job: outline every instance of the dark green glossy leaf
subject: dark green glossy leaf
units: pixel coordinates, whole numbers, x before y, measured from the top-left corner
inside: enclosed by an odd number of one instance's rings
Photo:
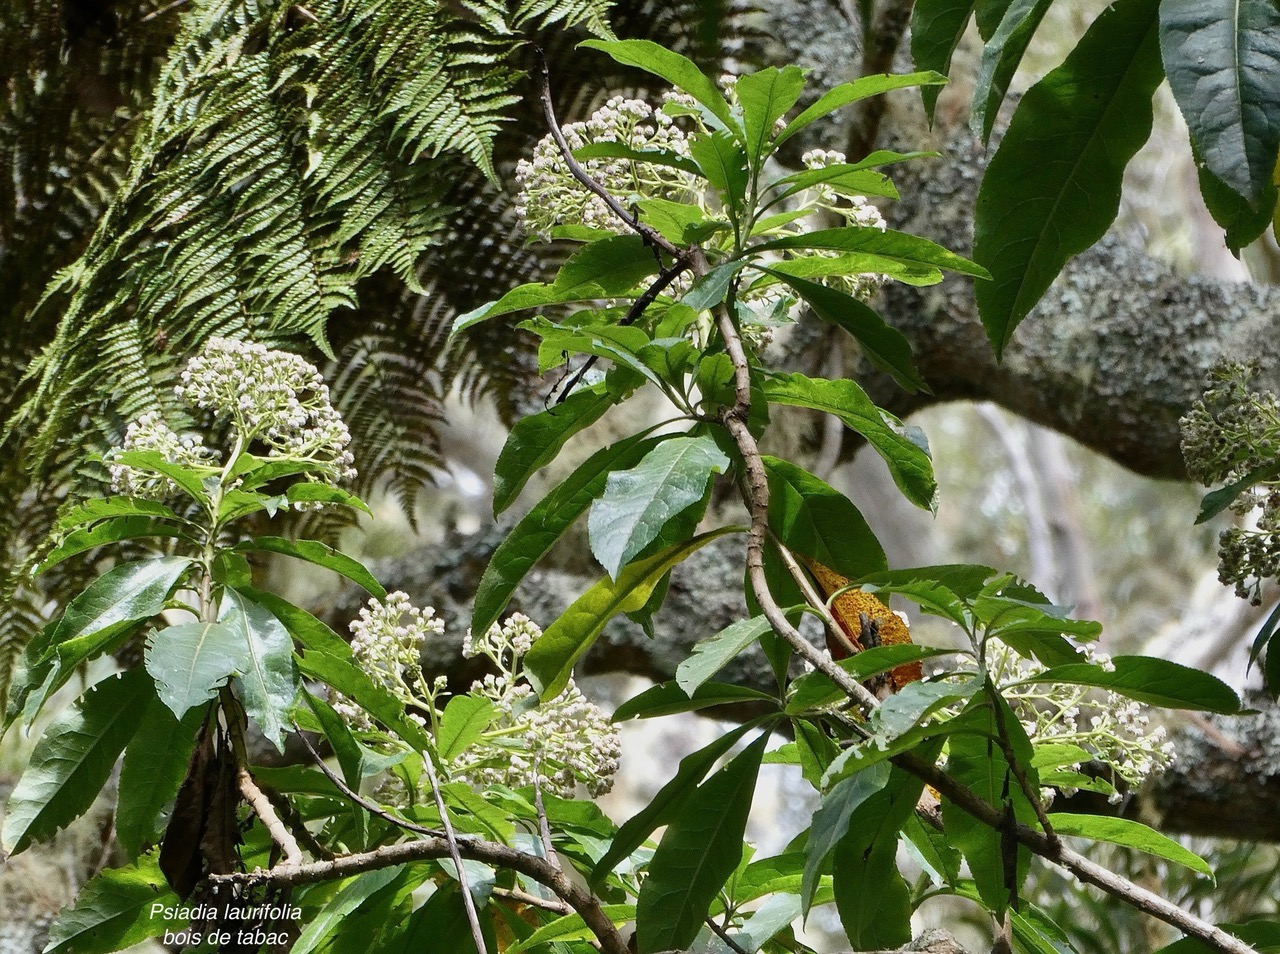
[[[763,720],[758,719],[732,729],[703,748],[683,758],[673,778],[663,786],[644,808],[619,828],[608,850],[596,864],[591,873],[589,881],[594,886],[599,885],[615,867],[643,844],[656,829],[669,823],[687,802],[689,795],[716,763],[749,731],[761,724]]]
[[[59,516],[57,524],[58,530],[65,531],[92,524],[102,520],[117,517],[142,517],[165,518],[176,521],[179,517],[172,509],[157,501],[125,496],[114,496],[102,498],[86,500]]]
[[[403,933],[397,942],[397,951],[447,951],[451,954],[477,954],[476,942],[472,934],[462,894],[457,884],[452,882],[437,889],[424,905],[411,915]],[[493,929],[493,920],[486,908],[482,907],[478,912],[484,945],[487,951],[498,951]]]
[[[836,662],[839,666],[860,682],[907,664],[954,653],[958,650],[938,648],[904,643],[877,646]],[[823,673],[815,671],[801,676],[792,682],[786,712],[796,714],[832,704],[845,698],[846,694]]]
[[[345,506],[373,516],[372,511],[360,498],[349,492],[333,485],[319,482],[304,481],[291,485],[285,492],[285,496],[290,503],[315,502]]]
[[[29,763],[7,801],[2,836],[3,851],[10,856],[26,849],[34,841],[49,838],[88,809],[111,774],[117,758],[134,735],[144,711],[154,697],[149,679],[138,669],[102,680],[51,721],[34,749]]]
[[[1013,77],[1036,30],[1053,0],[1012,0],[1005,9],[999,24],[984,46],[982,58],[973,94],[970,121],[971,130],[985,145]]]
[[[69,558],[111,543],[152,537],[165,538],[176,538],[185,536],[183,529],[171,523],[145,516],[107,518],[91,526],[74,530],[61,539],[57,546],[44,555],[32,572],[37,575]]]
[[[181,720],[177,719],[167,705],[157,697],[153,697],[144,712],[135,735],[126,748],[119,781],[116,811],[116,838],[129,856],[135,859],[158,841],[167,821],[167,809],[172,803],[186,774],[189,759],[195,747],[197,733],[205,714],[203,710],[193,709]]]
[[[379,599],[386,599],[386,590],[360,562],[321,542],[312,540],[291,540],[282,537],[262,536],[253,538],[237,546],[237,550],[248,551],[272,552],[303,560],[336,572],[357,584]]]
[[[731,282],[746,264],[743,260],[721,263],[698,278],[688,293],[682,298],[682,303],[697,311],[707,310],[725,301]]]
[[[84,885],[72,906],[62,911],[50,929],[46,954],[103,954],[124,949],[169,931],[180,931],[187,926],[187,918],[170,917],[183,903],[170,888],[154,857],[146,855],[130,866],[106,870]]]
[[[675,516],[703,499],[713,473],[723,474],[731,463],[711,436],[667,436],[633,468],[608,474],[603,495],[592,504],[588,522],[591,550],[610,576],[616,579],[620,570],[656,539],[662,528]]]
[[[943,75],[949,75],[952,57],[967,27],[975,6],[974,0],[916,0],[912,10],[911,29],[911,50],[914,64],[918,69],[934,71]],[[922,97],[929,120],[932,122],[939,91],[937,86],[929,85],[921,88]]]
[[[167,478],[187,496],[200,504],[208,497],[203,482],[207,477],[216,476],[218,471],[211,467],[189,467],[169,461],[165,454],[159,451],[143,450],[117,451],[112,454],[111,461]]]
[[[608,474],[617,469],[631,467],[656,446],[658,439],[637,435],[611,445],[595,453],[543,499],[510,531],[494,553],[482,577],[474,600],[471,627],[473,632],[486,632],[502,613],[515,590],[528,572],[603,491]]]
[[[604,381],[576,391],[565,400],[539,413],[520,419],[513,427],[495,465],[494,486],[494,515],[498,515],[513,503],[531,476],[556,457],[567,440],[597,420],[617,402],[617,396]]]
[[[983,694],[974,699],[966,713],[980,731],[976,734],[955,734],[950,737],[947,774],[1001,812],[1011,809],[1015,820],[1031,827],[1038,827],[1037,813],[1012,773],[1001,746],[995,741],[1002,726],[1011,748],[1033,791],[1039,790],[1038,776],[1032,764],[1034,752],[1023,727],[1002,698],[993,699]],[[1020,844],[1007,860],[1015,862],[1006,870],[1005,845],[1001,833],[981,823],[946,799],[942,802],[943,821],[951,842],[963,855],[969,866],[983,903],[999,917],[1007,908],[1013,896],[1019,893],[1029,870],[1030,851]]]
[[[705,682],[690,696],[673,680],[652,687],[621,704],[614,712],[613,721],[620,722],[635,718],[654,718],[684,712],[698,711],[720,705],[764,702],[776,705],[777,701],[774,697],[755,689],[727,683]]]
[[[855,810],[874,794],[882,790],[889,781],[890,767],[887,763],[881,763],[837,783],[823,798],[813,817],[809,835],[805,845],[801,895],[803,912],[807,914],[827,858],[847,833],[850,820]]]
[[[1261,482],[1273,480],[1280,476],[1280,465],[1268,464],[1251,471],[1239,480],[1206,494],[1202,500],[1200,510],[1195,522],[1198,525],[1203,523],[1223,512],[1245,491]]]
[[[993,280],[976,288],[981,319],[998,354],[1002,354],[1019,322],[1028,314],[1069,259],[1098,240],[1112,223],[1118,210],[1123,169],[1149,136],[1152,123],[1152,96],[1162,77],[1156,32],[1156,0],[1120,0],[1101,14],[1065,62],[1025,94],[983,179],[975,221],[974,258],[989,269]]]
[[[637,149],[627,143],[615,141],[592,142],[573,150],[573,155],[580,160],[600,158],[620,158],[639,163],[667,166],[695,175],[701,175],[698,165],[686,156],[669,150],[655,149]],[[688,205],[681,204],[682,208],[688,209],[695,214],[700,214],[696,208]],[[653,199],[644,199],[637,203],[642,207]]]
[[[861,351],[875,366],[889,374],[908,394],[923,391],[931,393],[916,368],[910,343],[902,333],[889,325],[866,303],[840,290],[772,269],[763,270],[778,277],[804,300],[822,320],[845,330],[858,342]]]
[[[1187,123],[1191,139],[1209,172],[1255,207],[1260,204],[1265,192],[1272,191],[1272,178],[1280,148],[1280,103],[1275,94],[1275,77],[1280,71],[1280,9],[1270,0],[1164,0],[1160,4],[1160,48],[1171,89]]]
[[[687,797],[678,814],[672,819],[648,866],[648,875],[642,883],[636,906],[637,942],[639,954],[656,954],[661,951],[683,950],[693,943],[716,896],[742,859],[746,823],[754,795],[755,785],[768,734],[762,734],[756,741]]]
[[[899,831],[912,816],[923,789],[921,781],[894,767],[886,785],[857,807],[849,820],[847,833],[835,848],[833,870],[835,900],[844,930],[855,949],[898,947],[911,941],[911,892],[899,871],[896,860]],[[934,746],[927,757],[935,760],[940,743]]]
[[[616,580],[603,579],[572,604],[542,635],[525,658],[525,672],[542,698],[553,698],[565,689],[576,662],[590,647],[610,620],[620,613],[636,611],[644,606],[653,590],[665,573],[695,551],[725,533],[734,532],[735,528],[723,528],[702,535],[623,568]]]
[[[1117,656],[1112,659],[1113,671],[1088,662],[1053,667],[1026,682],[1084,685],[1106,689],[1147,704],[1174,709],[1185,709],[1232,714],[1240,711],[1239,697],[1225,683],[1210,674],[1162,659],[1142,656]]]
[[[863,435],[887,464],[895,482],[909,500],[919,508],[932,510],[935,504],[936,484],[929,454],[906,435],[900,422],[878,408],[855,382],[848,380],[831,380],[810,378],[797,373],[765,380],[764,393],[771,403],[807,407],[837,416],[846,426]]]
[[[769,527],[788,548],[817,561],[840,575],[853,579],[887,569],[887,560],[879,542],[861,514],[849,499],[816,476],[789,462],[767,455],[763,459],[769,479]]]
[[[318,949],[352,912],[356,911],[365,901],[388,885],[401,875],[405,867],[401,865],[376,870],[348,879],[341,889],[305,927],[291,949],[292,954],[307,954]]]

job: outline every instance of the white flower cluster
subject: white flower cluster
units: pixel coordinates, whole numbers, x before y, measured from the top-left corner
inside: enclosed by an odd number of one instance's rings
[[[547,135],[535,147],[532,160],[521,160],[515,173],[519,190],[514,209],[528,231],[549,240],[553,227],[566,223],[614,232],[624,231],[626,227],[600,198],[589,192],[573,177],[554,139]],[[615,96],[585,121],[563,126],[564,137],[573,151],[594,143],[619,143],[635,150],[660,150],[687,156],[689,152],[687,137],[668,114],[643,101]],[[698,202],[702,193],[697,179],[694,175],[668,166],[622,158],[587,158],[579,161],[584,170],[625,206],[636,198],[662,198],[684,202]],[[663,101],[683,104],[685,98],[669,93]]]
[[[417,704],[421,695],[432,695],[440,689],[439,684],[426,694],[421,671],[421,654],[427,639],[444,633],[444,624],[430,607],[422,609],[412,605],[406,592],[396,591],[388,594],[384,602],[372,597],[350,626],[353,637],[351,645],[356,662],[372,680],[408,704]],[[373,726],[366,711],[341,695],[335,695],[334,709],[357,728],[368,730]]]
[[[209,339],[202,353],[190,360],[174,392],[191,406],[229,417],[240,431],[246,444],[255,440],[267,446],[269,455],[316,461],[330,465],[342,480],[355,478],[348,429],[331,402],[329,390],[317,368],[296,354],[266,348],[259,344],[217,337]]]
[[[570,798],[579,782],[595,797],[610,790],[620,755],[620,738],[604,712],[584,697],[573,681],[557,698],[539,703],[529,685],[522,679],[522,660],[543,632],[525,616],[517,613],[476,639],[469,631],[462,646],[466,657],[485,656],[499,669],[471,685],[471,695],[491,701],[497,714],[481,737],[458,756],[451,767],[454,776],[481,787],[499,784],[515,787],[532,784],[535,776],[545,791]],[[419,665],[424,640],[443,633],[444,625],[431,608],[414,608],[405,593],[394,592],[384,601],[372,600],[352,625],[354,658],[373,679],[413,708],[434,712],[437,698],[445,689],[443,676],[428,684]],[[373,729],[368,713],[337,694],[333,706],[355,729]]]
[[[1165,727],[1152,725],[1145,705],[1110,692],[1101,693],[1083,686],[1023,682],[1046,671],[1042,664],[1023,658],[996,640],[988,641],[988,664],[994,679],[1031,739],[1038,744],[1076,745],[1088,752],[1093,760],[1111,769],[1115,776],[1133,787],[1168,767],[1175,758],[1175,747],[1167,740]],[[1084,647],[1085,660],[1112,670],[1110,656]],[[1109,796],[1116,803],[1122,796],[1118,793]],[[1052,799],[1052,790],[1045,792],[1046,800]],[[1079,769],[1078,762],[1063,767]]]
[[[128,425],[120,451],[150,451],[160,453],[168,462],[185,465],[199,465],[215,463],[217,455],[215,451],[204,446],[201,436],[195,434],[179,435],[168,426],[158,412],[148,412]],[[170,493],[176,488],[169,479],[117,462],[108,465],[113,493],[144,497],[160,497]]]

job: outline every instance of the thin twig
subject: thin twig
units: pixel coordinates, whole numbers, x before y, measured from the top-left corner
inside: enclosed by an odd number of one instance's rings
[[[189,2],[189,0],[171,0],[173,1],[147,14],[140,18],[139,22],[144,23],[148,22],[170,11]]]
[[[294,865],[302,863],[302,853],[297,841],[281,820],[267,796],[257,787],[248,770],[242,764],[238,772],[238,782],[241,793],[262,822],[273,840],[283,851],[283,865]]]
[[[487,954],[487,948],[475,905],[469,886],[457,840],[442,793],[431,752],[425,752],[423,760],[424,766],[445,833],[450,855],[455,867],[468,920],[478,954]]]
[[[548,862],[560,870],[560,865],[554,849],[547,815],[544,804],[539,777],[539,760],[535,756],[534,763],[534,770],[532,775],[535,806],[541,841]]]
[[[584,186],[603,201],[616,216],[653,246],[666,252],[677,260],[685,258],[688,252],[677,247],[654,228],[641,222],[601,185],[585,171],[575,158],[555,115],[551,90],[549,69],[545,58],[539,48],[540,94],[545,118],[552,136],[571,174]]]
[[[451,857],[451,848],[446,838],[426,838],[383,847],[367,852],[301,865],[278,865],[270,869],[210,876],[209,882],[247,885],[266,884],[283,888],[345,878],[357,874],[415,861],[434,860]],[[630,954],[627,943],[600,906],[599,901],[543,859],[500,844],[473,839],[457,842],[457,849],[464,858],[515,871],[543,884],[572,907],[599,939],[606,954]]]
[[[748,952],[732,938],[724,928],[717,924],[715,920],[710,917],[706,917],[705,922],[710,929],[733,951],[737,954],[748,954]]]
[[[371,814],[381,818],[404,830],[433,837],[446,837],[442,830],[429,828],[401,818],[387,811],[380,806],[366,799],[348,786],[342,778],[327,765],[300,728],[295,725],[300,738],[318,766],[326,776],[344,796]]]
[[[259,787],[277,810],[282,820],[296,838],[300,846],[316,859],[332,859],[337,855],[318,841],[314,834],[307,828],[300,814],[282,793],[259,782]]]
[[[683,259],[677,259],[672,265],[661,271],[657,279],[632,304],[625,315],[617,322],[619,326],[631,325],[641,317],[649,305],[653,303],[661,292],[673,282],[676,278],[690,267],[690,263]],[[563,403],[598,360],[598,355],[591,355],[562,389],[557,403]]]
[[[566,903],[558,900],[543,898],[517,888],[510,888],[494,887],[491,892],[496,896],[506,898],[513,901],[545,910],[561,915],[566,915],[573,912],[573,908]]]

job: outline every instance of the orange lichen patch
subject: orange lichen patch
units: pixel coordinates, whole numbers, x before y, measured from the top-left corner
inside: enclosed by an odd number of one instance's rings
[[[863,651],[861,615],[865,615],[877,624],[880,643],[884,645],[908,644],[912,642],[908,626],[904,620],[891,610],[887,604],[876,595],[851,588],[838,595],[831,604],[832,615],[857,652]],[[818,562],[803,556],[797,556],[813,576],[824,598],[830,598],[832,594],[849,585],[851,581]],[[890,675],[895,690],[922,678],[922,669],[919,661],[894,668]],[[828,648],[835,660],[845,658],[852,654],[842,642],[828,634]]]

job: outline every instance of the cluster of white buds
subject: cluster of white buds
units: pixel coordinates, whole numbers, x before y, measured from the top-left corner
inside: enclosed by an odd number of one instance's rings
[[[148,412],[128,425],[120,451],[147,451],[159,453],[170,463],[185,465],[204,465],[216,463],[217,453],[204,445],[201,437],[196,434],[179,435],[167,425],[159,412]],[[116,462],[108,465],[113,492],[137,497],[164,497],[176,489],[169,479]]]
[[[492,702],[494,717],[483,734],[452,761],[451,776],[482,788],[494,785],[517,787],[537,783],[548,793],[571,798],[579,782],[595,797],[610,791],[620,755],[620,737],[603,711],[585,697],[573,682],[556,698],[539,702],[523,677],[523,659],[543,632],[527,617],[517,613],[478,637],[468,631],[462,646],[466,657],[486,656],[498,670],[473,684],[469,694]],[[384,601],[372,600],[351,625],[355,660],[377,682],[412,708],[433,714],[446,685],[443,676],[428,683],[419,665],[423,641],[444,632],[443,623],[430,608],[416,609],[404,593],[395,592]],[[373,729],[369,714],[336,693],[333,706],[357,731]]]
[[[1166,769],[1175,758],[1175,750],[1163,726],[1152,725],[1145,705],[1116,694],[1075,685],[1025,682],[1047,671],[1041,663],[1024,658],[994,638],[987,643],[987,664],[993,678],[1034,744],[1076,745],[1090,754],[1090,760],[1107,768],[1134,789],[1149,777]],[[1113,667],[1109,656],[1084,646],[1085,660],[1112,671]],[[1109,797],[1116,803],[1123,797],[1117,792]],[[1050,801],[1054,792],[1047,788],[1043,794]],[[1077,762],[1062,767],[1078,769],[1082,763]],[[1074,790],[1063,789],[1069,796]]]
[[[848,226],[877,229],[882,232],[887,231],[887,224],[881,212],[863,196],[844,194],[824,183],[818,183],[807,190],[810,194],[806,203],[816,210],[820,209],[842,218]],[[868,300],[889,280],[887,275],[876,273],[829,277],[826,282],[857,298]],[[811,150],[800,157],[806,168],[814,170],[845,164],[847,160],[844,153],[834,150]],[[830,250],[818,250],[814,254],[835,258],[841,253]]]
[[[611,232],[624,232],[627,228],[600,198],[586,190],[571,173],[553,137],[546,136],[535,147],[532,160],[523,160],[517,165],[516,176],[519,189],[514,209],[528,231],[549,240],[553,228],[562,224],[582,225]],[[567,144],[575,151],[591,144],[618,143],[635,150],[657,150],[688,156],[688,140],[671,116],[643,101],[614,96],[584,122],[568,124],[562,129]],[[579,161],[584,170],[625,206],[636,198],[662,198],[684,202],[697,202],[702,195],[697,178],[690,173],[664,165],[624,158],[585,158]],[[678,97],[668,95],[667,100],[677,103]]]
[[[428,639],[444,632],[443,620],[435,617],[434,609],[413,606],[406,592],[396,591],[387,594],[385,601],[372,597],[350,626],[353,637],[351,645],[356,662],[371,679],[410,706],[418,704],[423,696],[433,698],[440,688],[438,684],[426,686],[421,669],[421,654]],[[372,729],[372,721],[363,709],[341,695],[335,695],[334,709],[355,727],[364,730]]]
[[[338,478],[348,480],[355,478],[348,429],[331,403],[329,390],[317,368],[297,355],[250,342],[216,337],[210,339],[201,353],[190,360],[174,392],[191,406],[230,418],[247,446],[253,440],[265,445],[270,456],[315,461],[329,466]]]

